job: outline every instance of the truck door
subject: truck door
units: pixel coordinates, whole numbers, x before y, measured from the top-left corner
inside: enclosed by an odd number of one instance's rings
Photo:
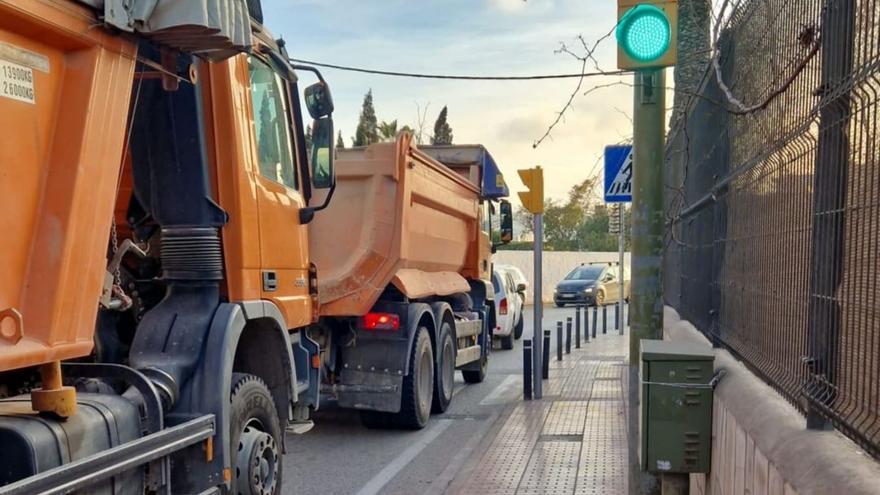
[[[299,210],[305,206],[296,164],[298,143],[292,130],[292,116],[288,76],[256,56],[248,56],[248,63],[251,82],[251,95],[253,115],[252,133],[255,143],[258,174],[255,174],[255,190],[258,206],[262,285],[261,298],[271,300],[281,309],[289,328],[302,327],[311,322],[311,301],[308,288],[308,248],[307,227],[299,223]]]

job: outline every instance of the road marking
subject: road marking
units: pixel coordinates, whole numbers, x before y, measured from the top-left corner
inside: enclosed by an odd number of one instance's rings
[[[452,424],[453,420],[432,420],[432,424],[427,429],[422,432],[421,437],[417,440],[409,447],[402,452],[372,478],[358,491],[356,495],[374,495],[380,493],[381,489],[390,481],[423,450]]]
[[[423,495],[442,495],[449,487],[464,464],[469,459],[476,448],[486,435],[488,431],[495,423],[499,416],[499,412],[493,412],[484,422],[465,444],[463,448],[458,451],[444,470],[432,483],[431,487]]]
[[[518,400],[522,384],[522,377],[516,374],[506,375],[504,380],[489,393],[480,403],[480,405],[505,404]]]

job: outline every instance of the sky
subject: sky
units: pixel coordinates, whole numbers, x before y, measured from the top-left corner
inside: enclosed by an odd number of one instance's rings
[[[581,63],[569,55],[554,53],[562,43],[579,49],[578,34],[591,43],[609,32],[616,22],[616,1],[606,0],[263,0],[264,23],[276,37],[284,37],[291,57],[328,63],[393,71],[485,75],[522,75],[579,72]],[[540,165],[545,169],[545,196],[564,200],[571,185],[601,171],[600,159],[603,148],[631,137],[632,89],[623,85],[600,89],[587,96],[578,96],[550,137],[536,149],[531,146],[546,131],[577,85],[578,79],[517,82],[445,81],[389,77],[327,69],[321,70],[332,91],[335,105],[334,122],[350,146],[365,93],[372,88],[377,119],[418,127],[419,109],[427,114],[424,124],[429,134],[439,112],[445,104],[456,144],[482,144],[489,150],[501,168],[511,191],[524,190],[515,169]],[[596,55],[603,70],[615,70],[616,43],[612,36],[599,45]],[[622,80],[614,75],[585,79],[581,92],[592,86]],[[311,74],[299,72],[305,86],[313,82]],[[515,193],[510,200],[519,203]]]

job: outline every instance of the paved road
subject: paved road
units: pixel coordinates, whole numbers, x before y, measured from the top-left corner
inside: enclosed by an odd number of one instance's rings
[[[517,341],[515,348],[509,351],[495,350],[491,356],[489,375],[483,384],[466,385],[457,373],[453,403],[445,414],[433,416],[430,424],[422,431],[380,431],[367,429],[361,425],[356,412],[326,406],[314,416],[315,428],[304,435],[287,435],[288,452],[284,461],[285,476],[284,493],[360,494],[412,494],[429,495],[461,490],[456,476],[472,469],[474,464],[489,448],[492,439],[521,401],[522,343]],[[558,319],[573,315],[574,309],[545,308],[545,325],[549,326]],[[531,337],[531,312],[527,310],[525,336]],[[613,313],[609,307],[609,332],[613,325]],[[555,334],[551,348],[555,353]]]

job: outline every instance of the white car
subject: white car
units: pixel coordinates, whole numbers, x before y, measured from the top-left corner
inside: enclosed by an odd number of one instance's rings
[[[502,265],[503,268],[511,272],[511,274],[518,290],[517,292],[522,296],[523,304],[528,300],[528,281],[523,272],[517,267],[513,265]]]
[[[512,349],[514,341],[522,336],[523,330],[523,306],[524,298],[522,294],[525,289],[525,285],[516,283],[513,273],[506,266],[495,265],[492,278],[495,291],[496,326],[493,330],[493,335],[500,340],[502,349]]]

